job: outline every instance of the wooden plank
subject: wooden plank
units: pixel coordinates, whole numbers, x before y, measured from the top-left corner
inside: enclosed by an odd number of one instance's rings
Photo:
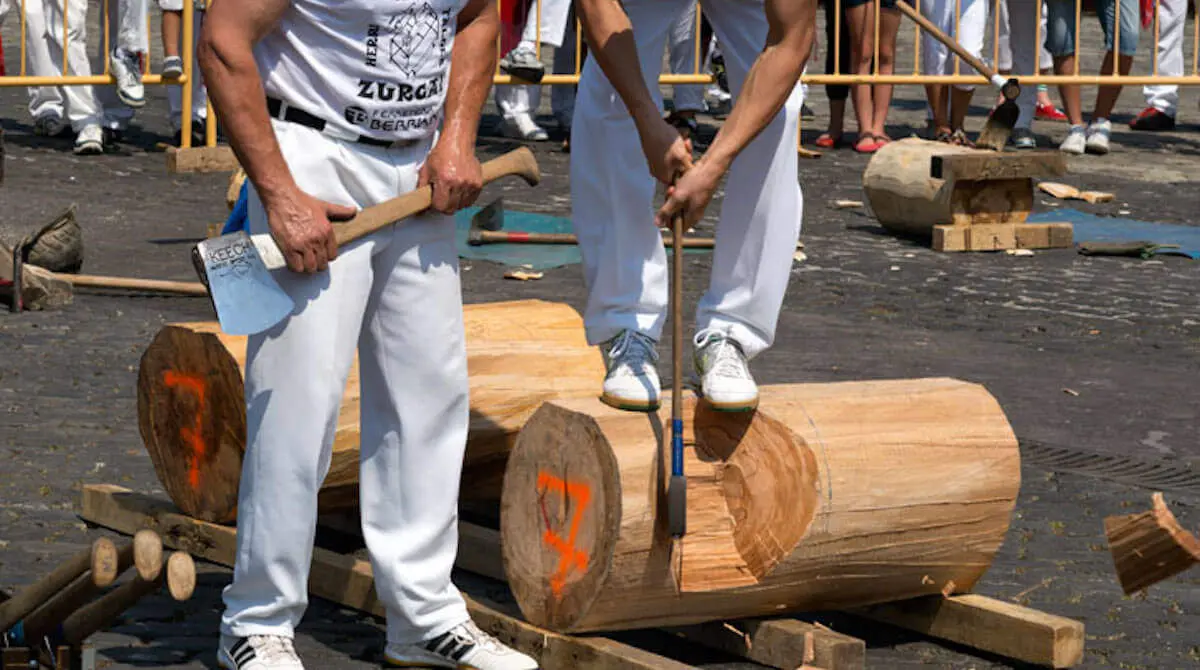
[[[195,147],[184,149],[176,147],[168,147],[166,151],[166,165],[168,173],[183,173],[232,172],[237,170],[240,166],[231,148],[226,145],[219,145],[212,147]]]
[[[1060,151],[1008,152],[979,151],[978,152],[932,155],[930,176],[934,178],[961,181],[1054,177],[1066,174],[1068,164]]]
[[[775,618],[758,620],[745,620],[729,623],[718,622],[665,629],[669,633],[675,634],[689,641],[771,667],[792,670],[803,665],[815,666],[827,670],[863,670],[865,661],[865,644],[863,640],[833,631],[823,626],[794,619]]]
[[[1001,224],[979,224],[963,226],[940,225],[934,227],[932,247],[935,251],[951,252],[964,251],[993,251],[1009,249],[1027,249],[1070,248],[1073,243],[1073,226],[1068,223],[1005,223]]]
[[[1081,662],[1084,648],[1084,626],[1081,622],[974,594],[964,594],[946,598],[933,596],[853,610],[853,614],[937,638],[1024,662],[1054,668],[1069,668]]]
[[[686,670],[693,667],[628,645],[604,638],[566,636],[532,626],[518,618],[515,606],[499,604],[485,598],[465,596],[470,615],[479,626],[524,652],[532,655],[548,670],[588,667],[603,670]],[[232,567],[236,553],[236,528],[201,521],[179,514],[170,503],[114,485],[101,484],[84,486],[79,515],[86,521],[129,535],[142,528],[152,528],[162,536],[164,544],[217,564]],[[310,594],[381,617],[386,613],[376,596],[370,562],[316,547],[313,552],[309,584]]]

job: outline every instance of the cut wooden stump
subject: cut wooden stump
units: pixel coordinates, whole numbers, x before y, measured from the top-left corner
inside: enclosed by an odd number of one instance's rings
[[[1118,578],[1124,592],[1128,595],[1145,589],[1154,584],[1183,572],[1200,562],[1200,540],[1182,527],[1166,505],[1162,493],[1155,492],[1152,498],[1153,509],[1138,514],[1106,517],[1105,529]]]
[[[533,626],[518,619],[514,608],[479,597],[466,597],[468,612],[479,626],[516,648],[535,657],[546,670],[572,670],[576,668],[595,668],[601,670],[688,670],[691,666],[606,638],[565,636]],[[234,528],[206,522],[182,515],[169,503],[115,485],[84,485],[80,514],[85,521],[126,534],[148,527],[158,531],[167,545],[217,564],[232,568],[236,553],[236,532]],[[375,593],[372,569],[369,562],[316,547],[313,553],[310,571],[309,590],[312,595],[381,617],[386,614]]]
[[[965,594],[949,597],[933,596],[853,610],[854,614],[940,639],[1032,664],[1055,668],[1069,668],[1081,662],[1084,648],[1084,627],[1081,622],[973,594]]]
[[[160,480],[173,502],[187,515],[207,521],[229,522],[235,519],[246,427],[243,375],[247,338],[224,335],[215,322],[167,325],[158,333],[141,358],[138,385],[138,413],[141,436]],[[468,305],[464,310],[471,408],[470,429],[462,495],[497,500],[505,463],[518,429],[542,401],[554,397],[598,393],[605,369],[599,351],[586,343],[580,315],[567,305],[536,300]],[[319,500],[323,511],[356,507],[359,466],[359,385],[357,360],[347,380],[335,434],[331,464]]]
[[[863,188],[875,216],[884,227],[896,233],[934,240],[934,249],[942,251],[960,251],[1023,248],[1051,248],[1070,245],[1069,237],[1064,245],[1062,234],[1064,224],[1052,224],[1053,228],[1008,228],[1000,224],[1024,224],[1034,205],[1034,177],[1055,176],[1066,172],[1066,164],[1060,152],[999,152],[979,150],[910,138],[888,144],[873,156],[863,176]]]
[[[685,470],[688,475],[688,531],[674,557],[665,524],[665,473],[659,448],[665,416],[622,412],[589,397],[549,401],[533,414],[519,436],[505,475],[501,514],[507,579],[528,621],[557,631],[580,632],[666,626],[849,607],[939,593],[949,580],[967,591],[984,574],[1006,533],[1020,482],[1018,444],[998,403],[982,386],[948,379],[762,386],[757,413],[722,413],[689,399],[685,404]]]
[[[181,148],[171,146],[166,148],[166,165],[168,173],[183,173],[232,172],[238,170],[240,165],[232,149],[226,145]]]

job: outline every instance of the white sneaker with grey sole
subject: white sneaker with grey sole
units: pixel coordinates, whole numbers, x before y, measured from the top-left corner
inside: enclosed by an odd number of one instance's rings
[[[77,155],[96,155],[104,153],[104,133],[101,127],[97,124],[92,124],[84,127],[78,134],[74,146],[74,153]]]
[[[533,49],[518,46],[501,59],[499,66],[502,73],[534,83],[539,83],[544,76],[545,66]]]
[[[142,81],[142,74],[138,55],[118,47],[111,52],[110,57],[112,74],[116,80],[118,97],[122,102],[130,107],[139,108],[145,105],[144,88]]]
[[[504,118],[501,125],[501,131],[504,136],[529,141],[544,141],[548,139],[548,133],[533,120],[532,116],[526,113],[521,113],[513,116]]]
[[[661,392],[660,380],[655,365],[658,358],[654,340],[648,336],[631,330],[626,330],[601,345],[607,372],[603,385],[602,401],[615,408],[636,411],[653,411],[659,407]]]
[[[166,78],[179,78],[183,73],[182,60],[180,56],[169,56],[164,58],[162,76]]]
[[[443,634],[426,641],[405,645],[389,643],[385,649],[385,662],[392,667],[455,668],[461,670],[537,670],[538,664],[534,659],[505,645],[480,629],[472,622],[468,621]]]
[[[292,639],[287,637],[271,635],[254,635],[243,638],[221,635],[217,658],[219,666],[227,670],[303,670],[303,666],[294,649]]]
[[[1086,152],[1089,153],[1103,155],[1108,153],[1110,148],[1110,138],[1112,129],[1111,122],[1107,119],[1102,118],[1093,121],[1086,131]]]
[[[694,366],[701,379],[701,391],[704,398],[716,409],[724,411],[748,411],[757,408],[759,394],[757,386],[749,370],[747,359],[741,345],[730,336],[706,328],[695,335]]]
[[[1066,138],[1064,139],[1059,148],[1062,152],[1074,155],[1083,155],[1086,150],[1086,127],[1082,125],[1077,125],[1071,127]]]

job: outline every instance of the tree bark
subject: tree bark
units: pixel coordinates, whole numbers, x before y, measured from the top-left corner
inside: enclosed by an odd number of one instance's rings
[[[139,375],[138,411],[140,432],[159,478],[174,503],[186,514],[205,521],[232,522],[235,516],[246,430],[243,378],[247,339],[223,334],[214,322],[167,325],[158,333],[142,357]],[[581,317],[566,304],[534,301],[468,305],[464,311],[470,382],[471,418],[463,491],[463,496],[498,498],[505,461],[519,428],[542,401],[554,397],[598,393],[605,371],[600,353],[585,343]],[[356,507],[359,464],[359,389],[357,360],[351,371],[340,408],[331,465],[319,498],[322,511]]]
[[[998,403],[983,387],[947,378],[890,381],[765,386],[757,413],[722,413],[690,398],[685,411],[686,473],[688,477],[687,534],[674,548],[666,530],[665,467],[660,447],[667,416],[616,411],[590,397],[549,401],[530,418],[517,440],[505,478],[500,515],[508,581],[526,618],[533,624],[568,633],[677,625],[795,611],[843,608],[940,593],[953,581],[950,591],[970,589],[983,574],[1004,539],[1019,488],[1019,455],[1016,440]]]

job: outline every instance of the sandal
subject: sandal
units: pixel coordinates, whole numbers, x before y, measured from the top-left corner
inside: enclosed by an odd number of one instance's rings
[[[835,135],[827,132],[819,136],[815,142],[816,146],[826,149],[835,149],[846,145],[843,135],[839,133]]]
[[[859,135],[858,140],[854,146],[854,150],[859,153],[866,154],[870,154],[876,152],[882,145],[876,139],[874,135],[868,133]]]
[[[960,128],[954,131],[950,138],[949,143],[953,145],[971,148],[975,148],[974,142],[972,142],[963,129]]]
[[[952,144],[953,134],[949,129],[942,129],[937,131],[934,137],[934,141],[943,143]]]

